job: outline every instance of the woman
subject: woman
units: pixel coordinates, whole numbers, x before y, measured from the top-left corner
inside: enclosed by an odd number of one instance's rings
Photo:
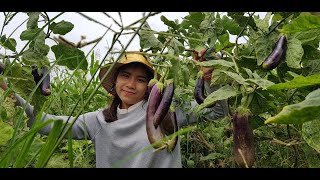
[[[127,52],[110,71],[109,78],[104,78],[105,74],[111,66],[111,63],[101,69],[99,75],[100,79],[106,79],[101,83],[105,89],[114,96],[112,103],[107,109],[103,109],[83,114],[76,119],[72,118],[67,122],[75,121],[72,127],[72,133],[73,139],[91,139],[94,143],[96,154],[96,167],[101,168],[115,167],[156,168],[175,168],[182,167],[179,141],[172,153],[165,150],[154,151],[150,146],[146,130],[146,111],[148,103],[148,83],[154,76],[154,70],[151,64],[146,57],[136,52]],[[212,111],[209,115],[211,119],[217,119],[223,117],[226,113],[226,108],[224,102],[218,102],[215,107],[205,109],[205,111]],[[197,121],[196,117],[190,114],[188,120],[186,115],[180,109],[176,109],[176,114],[178,122],[178,128]],[[31,127],[36,119],[33,113],[33,107],[28,104],[26,112],[30,119],[28,125]],[[49,119],[60,119],[67,120],[70,116],[57,116],[48,114],[44,114],[42,120],[45,121]],[[52,123],[40,131],[41,134],[48,135],[52,127]],[[25,100],[15,94],[19,106],[25,105]],[[191,102],[194,107],[196,102]],[[209,87],[208,81],[205,86]],[[4,84],[1,87],[5,90]]]

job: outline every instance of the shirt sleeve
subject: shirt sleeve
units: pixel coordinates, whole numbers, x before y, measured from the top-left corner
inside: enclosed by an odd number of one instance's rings
[[[99,129],[97,115],[99,111],[94,111],[96,112],[90,112],[80,115],[76,120],[74,117],[66,116],[60,116],[43,113],[40,119],[41,123],[47,121],[51,119],[56,120],[62,120],[66,123],[71,123],[75,121],[73,125],[72,126],[72,138],[76,140],[90,139],[92,140]],[[27,126],[31,128],[34,124],[37,118],[34,114],[33,109],[34,111],[34,107],[28,103],[20,96],[16,94],[15,95],[16,100],[16,105],[23,107],[26,106],[26,107],[25,111],[29,119],[27,125]],[[39,131],[39,133],[44,135],[48,135],[53,126],[53,123],[50,123]]]
[[[176,114],[179,128],[180,127],[181,127],[196,123],[204,119],[210,120],[214,120],[222,118],[227,115],[228,115],[228,105],[227,100],[220,100],[216,102],[214,107],[210,108],[205,108],[201,111],[204,116],[204,117],[197,116],[193,111],[194,109],[198,104],[194,99],[192,102],[191,100],[189,107],[183,109],[181,108],[176,108]],[[210,86],[209,82],[205,81],[205,89],[208,94],[209,94],[221,87],[222,86],[218,86],[210,87]]]

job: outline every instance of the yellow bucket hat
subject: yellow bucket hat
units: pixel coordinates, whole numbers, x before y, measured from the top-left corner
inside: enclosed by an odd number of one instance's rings
[[[149,61],[147,57],[141,54],[140,52],[136,51],[125,52],[124,54],[113,67],[110,71],[108,77],[106,77],[102,83],[102,85],[109,93],[114,94],[114,93],[112,90],[115,79],[116,78],[115,73],[117,73],[118,68],[119,68],[124,65],[127,64],[134,62],[138,62],[144,64],[153,74],[154,72],[154,70],[152,65]],[[110,63],[100,68],[99,76],[100,80],[101,80],[111,67],[113,63],[114,62]]]

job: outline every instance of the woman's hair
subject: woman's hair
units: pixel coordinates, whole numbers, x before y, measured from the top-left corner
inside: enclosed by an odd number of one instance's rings
[[[117,120],[117,107],[120,105],[121,101],[121,100],[117,93],[116,92],[110,106],[103,111],[103,113],[105,117],[105,121],[108,122],[112,122]],[[146,71],[147,76],[147,80],[148,82],[153,78],[154,74],[153,72],[149,70],[149,68],[145,65],[141,63],[137,62],[134,62],[127,64],[120,67],[115,74],[114,80],[115,78],[115,81],[117,77],[119,73],[119,72],[130,67],[136,68],[137,67],[143,67]],[[149,94],[148,90],[147,92],[146,90],[146,94],[144,97],[145,100],[148,100]],[[115,87],[115,83],[113,86]],[[116,90],[114,89],[113,89],[114,91]]]

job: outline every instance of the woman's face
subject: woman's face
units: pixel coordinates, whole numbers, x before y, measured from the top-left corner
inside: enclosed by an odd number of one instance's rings
[[[135,67],[130,67],[130,66],[120,70],[120,71],[116,79],[116,92],[121,100],[121,108],[123,109],[127,109],[132,105],[144,99],[145,94],[147,90],[148,82],[148,81],[145,68],[139,66]]]

